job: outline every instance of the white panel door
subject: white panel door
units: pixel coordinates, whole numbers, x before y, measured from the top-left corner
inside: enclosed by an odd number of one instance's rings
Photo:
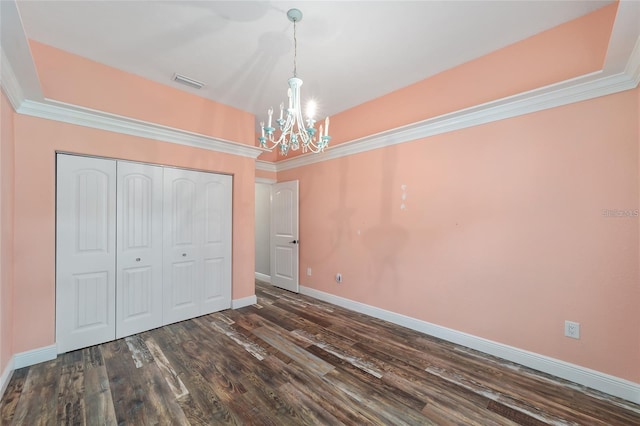
[[[272,184],[271,201],[271,284],[293,292],[299,292],[299,279],[298,274],[299,264],[298,215],[298,180]]]
[[[116,307],[116,337],[120,338],[162,326],[162,276],[163,224],[162,220],[163,204],[163,167],[120,161],[117,163],[118,191],[117,216],[117,276]]]
[[[203,202],[202,231],[203,240],[202,245],[202,259],[203,271],[202,280],[201,315],[226,309],[231,306],[231,265],[232,205],[232,176],[206,173],[200,173],[200,194]]]
[[[57,349],[60,353],[105,342],[115,339],[115,324],[116,202],[116,161],[58,154],[57,159],[56,270],[56,337]]]
[[[199,177],[198,172],[168,168],[164,168],[164,209],[163,218],[164,224],[163,279],[164,285],[163,300],[163,323],[168,324],[198,316],[200,311],[199,299],[201,295],[202,269],[202,233],[200,229],[202,220],[202,210],[198,185]]]

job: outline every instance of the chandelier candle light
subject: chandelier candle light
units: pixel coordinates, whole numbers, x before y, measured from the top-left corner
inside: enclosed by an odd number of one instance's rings
[[[296,23],[302,19],[302,12],[297,9],[290,9],[287,13],[288,19],[293,22],[294,34],[294,50],[293,77],[288,80],[289,87],[288,92],[288,107],[284,118],[284,103],[280,104],[279,118],[275,120],[280,133],[279,137],[274,136],[276,129],[273,125],[273,108],[268,108],[268,123],[266,127],[264,121],[260,123],[261,133],[259,140],[261,147],[273,150],[276,146],[280,146],[280,152],[286,156],[290,150],[298,150],[301,145],[303,154],[309,150],[315,153],[322,152],[328,145],[330,139],[329,132],[329,116],[324,121],[324,127],[321,123],[318,132],[315,128],[316,121],[314,117],[315,113],[315,104],[312,100],[307,107],[307,117],[305,122],[302,115],[300,89],[303,82],[297,75],[296,63],[297,55]]]

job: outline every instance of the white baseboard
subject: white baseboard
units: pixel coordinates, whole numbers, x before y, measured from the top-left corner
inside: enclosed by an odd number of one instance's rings
[[[241,308],[255,304],[257,304],[257,299],[256,295],[251,295],[253,296],[248,296],[243,298],[237,299],[233,299],[232,301],[231,308],[233,309],[237,309]]]
[[[14,355],[14,369],[17,369],[37,364],[43,362],[55,359],[57,356],[57,348],[55,344],[48,346],[39,348],[32,350],[19,353]]]
[[[259,272],[255,272],[255,278],[262,281],[269,283],[271,283],[271,276]]]
[[[418,331],[435,337],[511,361],[542,372],[556,376],[635,403],[640,404],[640,384],[613,376],[584,367],[482,338],[372,306],[327,293],[308,287],[300,286],[300,293],[312,297],[361,313]]]
[[[14,368],[14,357],[11,357],[0,378],[0,399],[2,398],[7,387],[10,381],[13,374]]]

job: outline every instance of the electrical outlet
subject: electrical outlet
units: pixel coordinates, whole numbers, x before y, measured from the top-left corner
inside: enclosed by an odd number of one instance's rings
[[[565,336],[570,338],[579,339],[580,337],[580,324],[576,322],[570,321],[565,321]]]
[[[313,268],[309,267],[307,269],[307,276],[312,276],[312,269]]]
[[[342,277],[341,273],[337,273],[335,278],[337,283],[342,283]]]

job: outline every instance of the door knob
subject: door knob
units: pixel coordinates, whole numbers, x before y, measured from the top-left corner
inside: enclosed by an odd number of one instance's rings
[[[186,253],[182,253],[182,257],[186,257],[188,255]]]
[[[141,258],[136,258],[136,260],[135,258],[136,262],[140,262],[141,260]]]
[[[298,244],[299,242],[299,240],[294,240],[289,243]]]

